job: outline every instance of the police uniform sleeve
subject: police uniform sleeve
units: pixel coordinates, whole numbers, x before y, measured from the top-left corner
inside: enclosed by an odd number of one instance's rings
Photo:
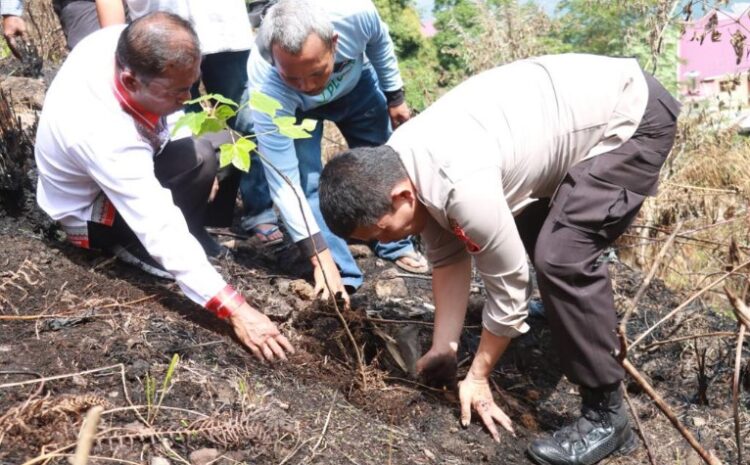
[[[529,271],[525,250],[504,194],[499,168],[476,170],[454,184],[446,202],[445,211],[454,237],[464,245],[466,251],[473,256],[479,274],[484,282],[487,298],[483,312],[483,326],[497,336],[515,337],[529,330],[525,320],[528,313],[528,302],[531,294]]]

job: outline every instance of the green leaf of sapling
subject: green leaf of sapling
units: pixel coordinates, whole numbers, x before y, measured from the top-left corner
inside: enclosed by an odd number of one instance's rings
[[[237,112],[229,106],[221,104],[214,110],[214,115],[217,119],[225,121],[232,117],[236,115]]]
[[[208,94],[208,98],[209,97],[219,103],[229,105],[235,107],[239,107],[239,104],[235,102],[235,101],[220,94],[215,93],[213,94]]]
[[[246,172],[249,171],[251,164],[250,152],[256,148],[256,144],[248,139],[240,138],[234,143],[221,144],[220,149],[220,167],[224,167],[230,164],[230,163],[239,169]]]
[[[316,124],[316,120],[307,119],[303,120],[301,124],[295,124],[296,118],[292,116],[283,116],[272,119],[273,121],[279,129],[279,133],[293,139],[311,138],[312,136],[307,131],[313,130]]]
[[[299,126],[306,131],[310,132],[314,131],[317,125],[318,121],[314,119],[313,119],[305,118],[307,119],[303,119]]]
[[[220,163],[220,169],[230,164],[235,155],[235,148],[234,144],[230,143],[220,144],[220,155],[219,159]]]
[[[279,126],[279,133],[283,135],[292,139],[299,139],[310,138],[313,136],[296,124],[291,126]]]
[[[256,143],[246,138],[241,138],[236,141],[236,144],[241,151],[249,154],[252,151],[256,149],[257,145]]]
[[[222,120],[212,117],[207,117],[202,123],[200,128],[200,132],[196,135],[200,136],[209,133],[214,133],[219,132],[226,128],[226,121]]]
[[[271,118],[275,117],[277,111],[281,109],[282,107],[281,103],[277,100],[262,93],[260,91],[254,90],[251,94],[249,102],[250,107],[256,110],[268,114]]]
[[[238,152],[232,160],[232,164],[238,169],[244,172],[248,172],[250,168],[250,156],[249,152]]]
[[[172,135],[175,135],[180,128],[184,127],[188,127],[194,135],[199,135],[201,130],[202,125],[206,118],[207,118],[207,114],[204,112],[199,112],[197,113],[187,113],[182,116],[178,120],[175,124],[172,131]]]

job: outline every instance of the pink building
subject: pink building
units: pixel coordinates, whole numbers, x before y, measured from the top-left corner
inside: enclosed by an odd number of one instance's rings
[[[687,27],[685,33],[680,40],[678,51],[680,62],[678,69],[678,79],[682,85],[681,92],[687,98],[693,100],[703,100],[714,97],[725,104],[748,105],[750,83],[747,78],[750,67],[750,58],[747,53],[750,45],[750,17],[748,13],[749,4],[736,4],[733,11],[712,11]],[[739,64],[732,43],[732,37],[738,32],[748,38],[742,48]],[[716,23],[714,28],[709,27],[712,21]]]
[[[421,32],[424,37],[430,38],[436,35],[437,31],[435,27],[433,19],[430,19],[421,21]]]

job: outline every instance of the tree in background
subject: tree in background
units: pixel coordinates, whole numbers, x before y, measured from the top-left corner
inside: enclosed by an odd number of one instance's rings
[[[419,16],[411,0],[374,0],[382,19],[388,24],[399,62],[402,75],[405,82],[406,101],[413,110],[421,111],[434,100],[438,84],[436,49],[432,41],[423,36]]]
[[[612,56],[624,56],[637,58],[643,68],[652,73],[672,92],[677,92],[677,45],[680,35],[680,26],[675,19],[680,2],[676,0],[633,0],[622,2],[606,0],[563,0],[558,4],[556,21],[557,25],[550,34],[550,42],[558,44],[556,52],[572,52],[591,53]]]
[[[437,0],[435,6],[438,33],[434,39],[437,49],[438,62],[441,69],[441,84],[450,87],[470,76],[487,69],[520,59],[556,51],[555,42],[550,40],[550,31],[556,26],[538,5],[529,2],[523,4],[516,0]]]

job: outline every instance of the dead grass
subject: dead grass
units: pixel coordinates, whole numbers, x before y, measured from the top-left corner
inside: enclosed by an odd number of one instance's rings
[[[663,170],[659,195],[647,200],[634,226],[620,241],[621,258],[644,269],[649,268],[677,221],[683,220],[684,224],[669,257],[661,266],[658,276],[674,289],[685,291],[694,290],[714,274],[725,270],[730,241],[734,240],[741,250],[750,249],[748,206],[750,192],[750,139],[740,136],[733,130],[713,130],[711,119],[704,113],[685,116],[681,121],[676,144]]]

